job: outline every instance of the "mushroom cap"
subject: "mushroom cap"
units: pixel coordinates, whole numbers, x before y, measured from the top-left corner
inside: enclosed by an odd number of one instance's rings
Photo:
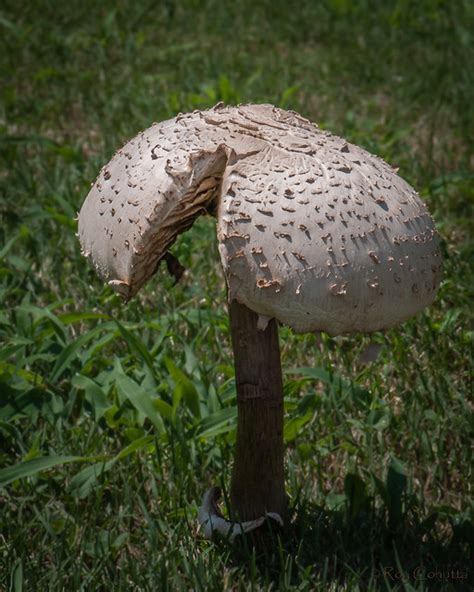
[[[219,106],[207,111],[196,111],[153,125],[126,144],[102,169],[79,213],[79,235],[84,254],[90,258],[99,274],[126,299],[132,297],[156,270],[160,261],[179,234],[189,228],[200,214],[217,207],[217,230],[220,256],[229,288],[229,295],[261,315],[262,324],[274,317],[299,332],[325,331],[333,335],[360,331],[368,332],[396,325],[420,311],[434,300],[441,276],[440,242],[431,217],[415,190],[396,174],[395,170],[378,157],[321,129],[297,114],[266,105]]]

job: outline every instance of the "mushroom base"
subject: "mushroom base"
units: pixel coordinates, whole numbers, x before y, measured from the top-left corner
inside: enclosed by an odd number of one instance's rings
[[[273,318],[264,331],[257,329],[258,315],[234,299],[229,306],[229,311],[235,366],[238,412],[237,443],[231,483],[231,506],[233,518],[242,521],[254,520],[270,512],[278,513],[286,522],[287,510],[284,477],[283,414],[283,388],[277,322]]]

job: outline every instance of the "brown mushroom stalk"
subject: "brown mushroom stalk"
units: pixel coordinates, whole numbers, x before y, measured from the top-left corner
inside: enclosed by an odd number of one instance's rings
[[[231,482],[231,507],[237,519],[244,520],[253,520],[270,511],[278,514],[284,521],[287,513],[284,472],[283,414],[283,389],[277,320],[272,318],[264,330],[257,329],[258,315],[234,299],[229,305],[230,323],[234,356],[238,413],[236,449]]]
[[[217,106],[207,111],[194,111],[154,125],[128,142],[102,170],[83,204],[79,217],[79,235],[83,251],[103,279],[127,300],[133,296],[155,272],[162,259],[177,281],[183,269],[168,251],[178,235],[188,229],[201,213],[216,214],[219,252],[228,287],[230,323],[235,364],[238,413],[237,446],[231,486],[231,506],[238,520],[255,524],[271,513],[286,519],[283,452],[283,395],[277,322],[287,325],[297,332],[326,332],[332,335],[374,331],[392,327],[415,315],[433,301],[441,278],[441,261],[438,236],[431,217],[415,190],[381,159],[318,127],[297,114],[268,105]],[[212,532],[213,524],[219,524],[229,534],[248,531],[249,524],[241,531],[209,508],[209,494],[199,514],[204,532]]]

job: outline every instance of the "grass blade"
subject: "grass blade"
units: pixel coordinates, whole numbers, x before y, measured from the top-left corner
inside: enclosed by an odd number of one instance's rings
[[[137,410],[150,420],[157,430],[158,434],[162,434],[165,430],[163,420],[154,405],[153,400],[147,392],[137,383],[125,375],[117,380],[117,386],[122,395],[126,397]]]
[[[74,462],[83,462],[91,459],[86,457],[74,456],[49,456],[38,458],[5,468],[0,470],[0,487],[4,487],[9,484],[19,479],[30,477],[38,473],[59,465],[62,465]]]

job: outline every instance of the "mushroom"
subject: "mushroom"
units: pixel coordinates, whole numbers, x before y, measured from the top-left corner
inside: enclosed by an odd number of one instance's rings
[[[230,495],[232,511],[240,521],[257,521],[269,514],[287,520],[287,504],[284,485],[283,396],[277,322],[285,324],[297,332],[324,331],[331,335],[374,331],[398,325],[433,302],[440,281],[441,261],[438,236],[433,221],[417,193],[383,160],[318,127],[298,114],[264,104],[229,107],[219,104],[212,109],[184,114],[149,127],[121,148],[101,171],[79,214],[79,235],[84,254],[90,259],[101,277],[126,300],[132,297],[154,273],[163,258],[178,279],[182,269],[168,251],[178,235],[188,229],[201,213],[216,214],[219,251],[228,287],[230,323],[235,364],[238,413],[237,440]],[[200,512],[204,532],[212,532],[213,518],[222,520],[209,491]],[[225,532],[241,532],[230,526]]]

